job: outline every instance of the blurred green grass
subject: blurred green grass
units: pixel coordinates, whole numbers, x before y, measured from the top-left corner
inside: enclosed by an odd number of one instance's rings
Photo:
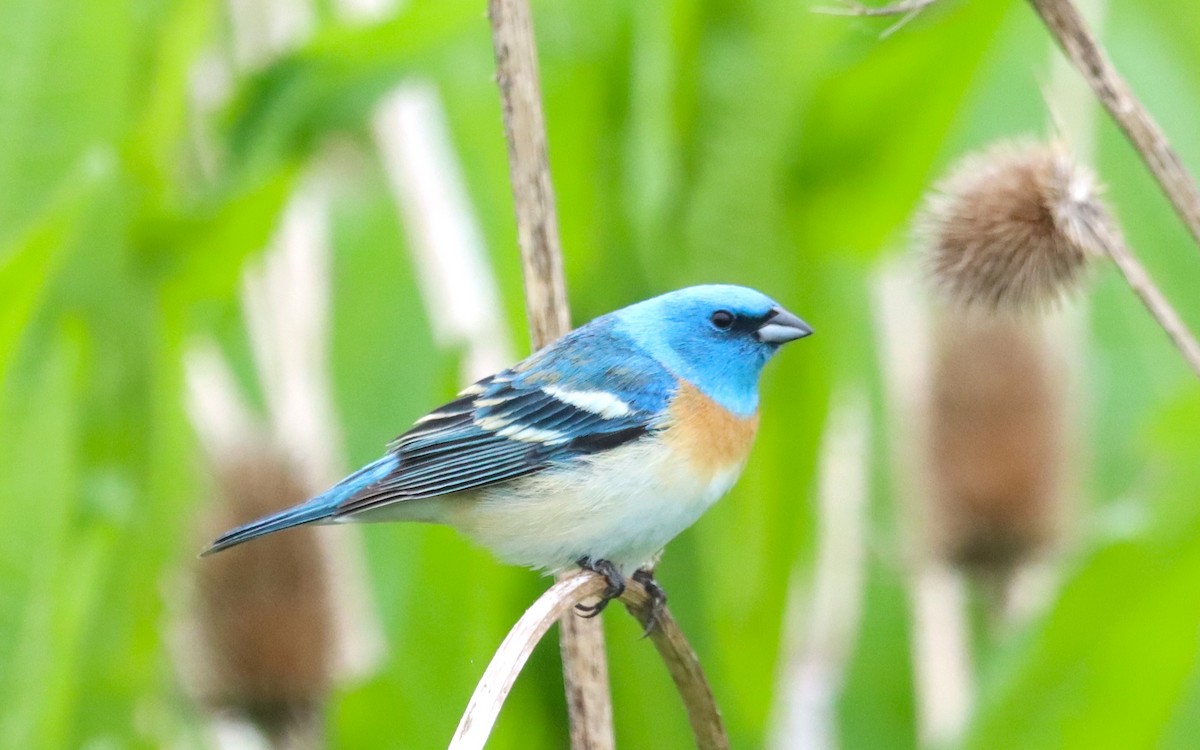
[[[525,341],[520,276],[488,32],[481,2],[413,2],[393,19],[358,27],[338,25],[324,3],[312,39],[260,71],[234,80],[232,103],[197,127],[189,88],[197,55],[229,45],[225,5],[211,0],[8,0],[0,11],[0,530],[0,746],[15,747],[201,745],[198,714],[180,690],[165,640],[175,592],[197,549],[195,522],[208,494],[183,406],[182,348],[193,336],[214,335],[251,383],[237,294],[243,264],[265,246],[299,174],[331,136],[371,153],[365,122],[374,101],[404,76],[417,73],[437,83],[516,339]],[[775,684],[789,575],[813,556],[813,460],[834,383],[870,387],[881,425],[879,366],[867,301],[875,260],[904,247],[907,219],[932,178],[954,157],[995,137],[1042,132],[1049,42],[1023,3],[944,2],[882,42],[879,22],[813,15],[807,4],[777,0],[535,3],[551,149],[575,321],[690,282],[724,281],[759,286],[811,321],[819,334],[776,361],[765,378],[763,432],[739,487],[670,547],[659,573],[712,681],[736,748],[763,745]],[[1131,295],[1107,269],[1096,279],[1087,352],[1087,499],[1060,601],[1018,637],[980,647],[984,691],[969,747],[1192,747],[1200,702],[1197,502],[1195,385]],[[386,662],[375,676],[342,689],[331,710],[331,742],[341,747],[437,747],[446,741],[489,655],[517,614],[546,583],[530,573],[504,568],[444,528],[374,527],[366,531],[371,584],[390,644]],[[350,465],[369,460],[412,419],[453,392],[456,354],[435,347],[384,177],[369,163],[334,202],[333,381]],[[863,627],[837,710],[844,747],[908,747],[916,743],[906,602],[895,512],[882,482],[874,495]],[[1195,74],[1200,15],[1188,0],[1118,1],[1109,8],[1112,52],[1192,165],[1200,164],[1200,81]],[[1196,250],[1114,127],[1102,123],[1098,166],[1133,244],[1189,320],[1200,325]],[[630,621],[608,616],[618,740],[625,747],[687,747],[688,726],[663,670]],[[557,651],[539,649],[503,714],[491,747],[562,747],[566,733]],[[1115,502],[1133,505],[1148,521],[1115,534],[1090,518]],[[199,126],[215,143],[215,170],[198,163],[192,141]]]

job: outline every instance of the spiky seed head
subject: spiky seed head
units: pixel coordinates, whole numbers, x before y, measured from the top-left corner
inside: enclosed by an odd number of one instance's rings
[[[1100,197],[1100,188],[1093,173],[1073,160],[1062,144],[1030,142],[1003,142],[961,160],[929,196],[917,222],[916,241],[926,255],[927,267],[936,285],[953,301],[995,309],[1022,310],[1041,309],[1078,285],[1088,261],[1104,253],[1105,239],[1115,236],[1115,224]]]

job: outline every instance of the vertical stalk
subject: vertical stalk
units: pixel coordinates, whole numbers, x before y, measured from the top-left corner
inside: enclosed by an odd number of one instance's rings
[[[545,122],[542,108],[532,21],[527,0],[489,0],[489,11],[507,144],[519,242],[522,256],[529,322],[534,346],[540,348],[566,333],[570,326],[554,195],[549,169]]]
[[[549,170],[545,123],[541,100],[532,19],[527,0],[490,0],[488,5],[507,144],[530,327],[534,348],[540,348],[566,333],[570,326],[553,188]],[[576,750],[608,750],[614,747],[611,700],[603,632],[600,619],[586,620],[569,611],[560,621],[564,679],[571,730],[571,746]]]

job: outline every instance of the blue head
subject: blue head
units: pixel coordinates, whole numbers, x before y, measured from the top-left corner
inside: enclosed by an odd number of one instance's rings
[[[617,328],[675,373],[735,414],[748,415],[757,408],[759,375],[764,365],[783,343],[811,335],[812,329],[798,317],[785,310],[770,298],[752,289],[730,285],[702,285],[677,290],[616,311],[609,316]]]

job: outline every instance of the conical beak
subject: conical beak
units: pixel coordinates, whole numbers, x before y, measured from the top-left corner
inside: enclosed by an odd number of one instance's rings
[[[799,317],[781,307],[774,307],[772,311],[772,315],[758,328],[755,334],[759,341],[767,343],[782,344],[808,336],[813,333],[813,329]]]

